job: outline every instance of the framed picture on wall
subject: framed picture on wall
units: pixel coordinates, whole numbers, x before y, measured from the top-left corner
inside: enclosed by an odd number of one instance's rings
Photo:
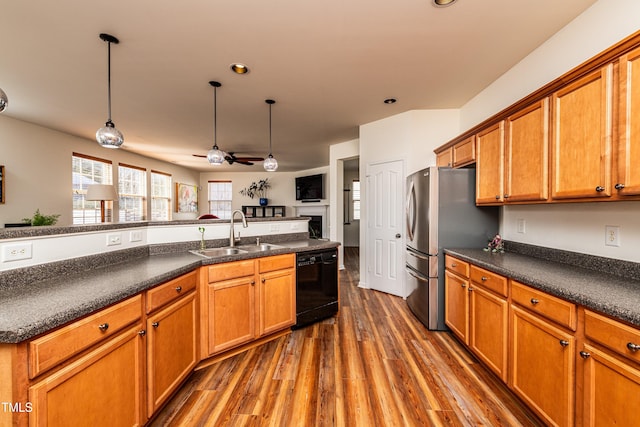
[[[0,203],[5,203],[5,170],[3,165],[0,165]]]
[[[197,185],[186,184],[182,183],[176,183],[176,212],[181,213],[198,213],[198,189]]]

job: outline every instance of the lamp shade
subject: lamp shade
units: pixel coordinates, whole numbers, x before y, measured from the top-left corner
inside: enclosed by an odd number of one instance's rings
[[[92,184],[87,187],[87,192],[85,200],[92,201],[112,201],[117,199],[117,194],[114,186],[107,184]]]

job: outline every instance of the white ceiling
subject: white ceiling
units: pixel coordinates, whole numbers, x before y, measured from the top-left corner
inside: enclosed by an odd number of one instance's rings
[[[204,159],[193,158],[192,153],[205,154],[213,142],[213,90],[207,82],[218,79],[218,146],[241,155],[265,156],[268,151],[268,97],[278,101],[273,107],[273,153],[284,172],[328,165],[328,145],[357,138],[359,125],[413,109],[458,108],[592,4],[596,0],[461,0],[447,8],[435,8],[430,0],[232,0],[112,0],[106,1],[66,0],[4,1],[0,11],[0,86],[9,96],[8,116],[90,139],[107,119],[107,45],[97,37],[102,31],[120,38],[120,44],[112,46],[112,119],[126,137],[123,149],[202,171],[214,170]],[[231,62],[245,62],[252,72],[236,76],[228,69]],[[221,170],[260,171],[261,163],[251,166],[224,166]],[[393,106],[382,103],[388,96],[399,100]]]

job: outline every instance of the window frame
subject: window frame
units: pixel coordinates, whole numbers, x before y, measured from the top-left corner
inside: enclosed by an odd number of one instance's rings
[[[171,221],[172,211],[171,205],[172,201],[172,176],[171,174],[152,169],[150,172],[150,188],[149,195],[151,204],[150,209],[151,212],[150,217],[150,221]],[[162,196],[154,195],[154,176],[168,177],[168,183],[165,187],[166,187],[167,194]],[[155,206],[156,202],[160,202],[164,200],[166,202],[162,204],[166,206],[166,217],[158,218],[153,218],[158,215]]]
[[[93,184],[102,184],[113,185],[113,161],[76,152],[72,152],[72,225],[93,224],[101,224],[101,216],[100,201],[89,201],[85,200],[87,189],[83,187],[84,178],[91,180]],[[90,178],[86,175],[82,174],[82,165],[79,172],[81,179],[77,189],[74,183],[76,173],[74,164],[76,158],[81,161],[88,161],[101,163],[106,169],[102,175],[102,180],[97,180],[95,174],[92,174]],[[113,201],[105,201],[105,209],[108,218],[107,222],[113,222]],[[76,209],[76,203],[80,203],[82,209]],[[82,217],[75,213],[80,211],[82,212]],[[88,212],[93,212],[93,215],[87,215]],[[94,208],[86,208],[91,204]],[[86,185],[92,185],[87,182]]]
[[[216,216],[221,219],[230,219],[233,208],[233,184],[232,180],[209,180],[208,183],[207,190],[208,212]],[[230,197],[229,199],[211,199],[212,191],[211,184],[229,184],[230,186],[228,190],[228,193]],[[228,209],[221,210],[213,208],[212,202],[219,204],[222,202],[226,204],[228,202]],[[221,214],[222,211],[225,214]]]
[[[130,222],[145,221],[147,217],[147,208],[146,204],[148,195],[147,188],[147,169],[142,167],[137,166],[124,163],[118,163],[118,198],[119,204],[118,209],[120,222]],[[123,186],[126,180],[122,179],[121,170],[123,169],[129,169],[143,173],[142,178],[138,183],[142,188],[140,194],[132,193],[128,193],[124,191]],[[136,212],[135,209],[131,209],[127,207],[126,199],[139,199],[140,211]],[[127,219],[127,210],[134,211],[134,215],[132,219]]]

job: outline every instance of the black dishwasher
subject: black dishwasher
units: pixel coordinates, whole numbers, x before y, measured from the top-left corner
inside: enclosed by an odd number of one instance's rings
[[[296,286],[296,323],[293,328],[299,328],[327,317],[335,315],[338,311],[338,283],[337,248],[297,253]]]

